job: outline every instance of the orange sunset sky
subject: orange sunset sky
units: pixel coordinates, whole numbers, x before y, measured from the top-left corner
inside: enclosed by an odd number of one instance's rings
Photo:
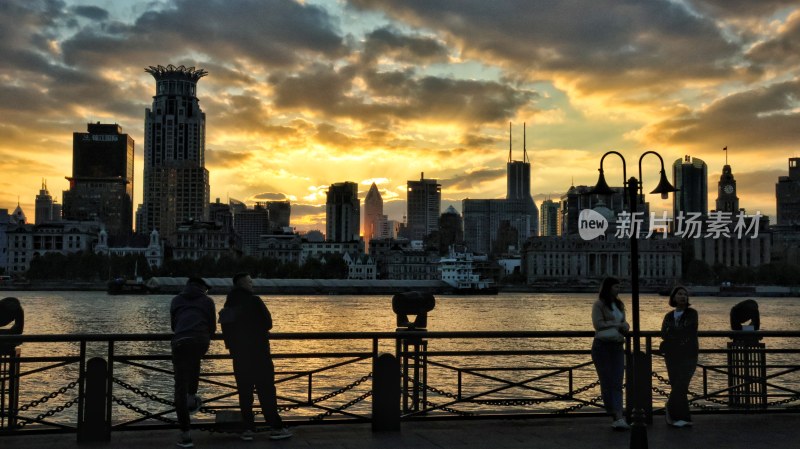
[[[181,64],[205,69],[210,73],[198,83],[198,98],[207,118],[206,157],[213,198],[248,201],[288,198],[292,203],[292,224],[299,230],[324,229],[326,187],[333,182],[360,182],[362,199],[373,181],[379,185],[389,219],[401,220],[405,212],[405,181],[419,179],[420,171],[442,183],[442,211],[451,203],[460,211],[462,198],[504,198],[509,122],[513,122],[514,159],[522,159],[522,123],[527,121],[527,147],[532,163],[532,192],[538,207],[545,198],[559,198],[572,184],[595,184],[600,157],[607,150],[621,151],[628,160],[628,175],[635,175],[638,156],[648,149],[660,152],[668,165],[688,154],[708,163],[710,208],[713,203],[727,145],[741,203],[750,214],[758,210],[774,219],[776,178],[788,174],[787,158],[797,156],[800,139],[800,7],[796,0],[495,0],[332,0],[328,1],[192,0],[124,1],[98,0],[13,0],[0,2],[0,208],[14,209],[18,200],[31,221],[42,177],[60,202],[71,172],[73,131],[85,131],[87,122],[118,123],[136,142],[134,204],[142,202],[143,117],[155,91],[155,81],[142,69],[151,65]],[[658,180],[657,157],[644,160],[645,190],[651,191]],[[610,185],[622,184],[621,163],[615,158],[606,158],[605,169]],[[653,211],[672,204],[650,195]]]

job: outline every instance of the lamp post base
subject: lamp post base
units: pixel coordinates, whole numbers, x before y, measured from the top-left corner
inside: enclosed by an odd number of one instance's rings
[[[633,421],[631,427],[630,449],[648,449],[647,427],[644,421],[644,412],[640,409],[633,409]]]

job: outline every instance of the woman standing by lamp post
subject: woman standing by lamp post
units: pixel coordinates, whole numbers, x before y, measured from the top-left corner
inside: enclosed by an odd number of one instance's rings
[[[660,349],[664,356],[671,386],[671,390],[666,407],[666,423],[676,427],[692,426],[687,395],[690,383],[697,366],[699,348],[697,332],[698,328],[698,313],[690,307],[687,288],[677,285],[670,294],[669,305],[675,308],[666,314],[662,323],[661,333],[662,341]]]
[[[593,304],[592,313],[592,321],[595,332],[591,353],[598,374],[604,406],[613,419],[612,426],[615,430],[627,430],[631,428],[623,417],[622,390],[624,371],[624,351],[623,346],[625,339],[624,334],[629,331],[629,326],[625,319],[624,306],[618,295],[621,281],[612,277],[606,277],[602,283],[598,300]]]

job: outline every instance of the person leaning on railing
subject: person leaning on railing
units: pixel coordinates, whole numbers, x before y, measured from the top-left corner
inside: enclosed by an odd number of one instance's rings
[[[691,426],[692,422],[687,398],[689,386],[697,365],[699,348],[698,339],[698,313],[690,307],[688,291],[684,286],[676,286],[670,294],[669,305],[675,308],[664,316],[661,329],[662,340],[660,350],[664,356],[669,378],[671,389],[667,403],[665,416],[667,424],[677,427]]]
[[[628,332],[629,326],[625,319],[625,310],[624,305],[618,296],[621,281],[612,277],[607,277],[602,283],[598,300],[593,304],[592,313],[592,321],[595,332],[591,353],[599,379],[604,407],[613,420],[612,427],[616,430],[627,430],[631,428],[623,417],[622,391],[624,371],[624,351],[623,346],[625,339],[624,334]]]
[[[0,300],[0,335],[18,335],[22,334],[24,327],[24,312],[18,299],[13,297],[7,297]],[[20,343],[5,343],[0,346],[0,351],[5,352],[10,351]],[[7,328],[1,328],[12,323],[14,324]]]
[[[264,417],[271,428],[268,438],[275,440],[290,438],[293,434],[285,428],[277,409],[277,396],[275,384],[275,368],[271,357],[269,332],[273,326],[271,314],[261,298],[254,294],[253,280],[248,273],[238,273],[232,278],[233,288],[227,296],[224,306],[219,313],[219,321],[223,334],[225,345],[230,351],[239,398],[243,428],[240,438],[244,441],[252,441],[255,428],[253,408],[254,398],[252,391],[256,390]]]
[[[190,434],[190,413],[198,411],[203,402],[197,394],[199,381],[201,360],[208,350],[211,338],[216,331],[216,314],[214,302],[207,294],[211,287],[201,277],[190,277],[183,291],[172,300],[170,308],[171,326],[174,333],[171,343],[172,358],[174,370],[176,414],[179,422],[180,432],[177,443],[177,447],[192,448],[193,444]]]

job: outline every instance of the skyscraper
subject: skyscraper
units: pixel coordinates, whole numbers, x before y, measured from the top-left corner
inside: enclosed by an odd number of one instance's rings
[[[351,182],[344,182],[331,184],[327,192],[326,211],[326,240],[332,242],[349,242],[358,241],[360,237],[360,201],[358,198],[358,184]]]
[[[367,253],[369,248],[369,241],[374,238],[380,236],[380,224],[383,218],[383,201],[376,184],[373,182],[365,198],[364,207],[364,239]]]
[[[560,203],[549,199],[545,200],[540,206],[541,210],[540,218],[541,216],[540,235],[543,236],[555,236],[559,235],[560,225],[559,221],[560,215]]]
[[[514,161],[512,157],[511,134],[511,125],[509,125],[509,153],[507,165],[507,194],[505,199],[463,199],[462,206],[465,244],[471,251],[485,253],[497,253],[493,247],[496,241],[501,224],[505,223],[516,230],[517,242],[517,249],[521,248],[524,241],[538,233],[538,220],[539,214],[530,192],[530,162],[528,157],[525,142],[523,148],[523,161]],[[506,232],[504,239],[513,233]],[[504,251],[508,248],[498,248],[497,251]]]
[[[439,218],[439,254],[444,255],[448,254],[450,246],[461,246],[464,242],[463,220],[461,216],[451,204]]]
[[[789,172],[788,176],[781,176],[776,184],[776,194],[777,224],[783,226],[796,225],[800,225],[800,158],[789,158]]]
[[[108,235],[114,237],[123,237],[131,234],[133,222],[134,154],[134,140],[127,134],[123,134],[120,126],[116,124],[103,124],[97,123],[87,125],[87,132],[73,132],[73,156],[72,177],[67,178],[70,184],[69,190],[63,192],[64,205],[63,210],[64,218],[68,220],[89,221],[98,221],[104,224]]]
[[[268,211],[271,230],[277,230],[283,228],[290,227],[291,207],[290,201],[287,200],[283,201],[267,201],[266,206]]]
[[[52,221],[52,213],[53,199],[48,190],[47,191],[46,181],[42,179],[42,185],[39,193],[35,199],[35,224],[38,225]]]
[[[677,159],[673,164],[673,184],[678,190],[673,197],[673,217],[678,217],[681,213],[686,214],[692,212],[698,212],[703,216],[708,216],[708,198],[707,167],[704,161],[697,158],[692,158],[687,155],[683,160]]]
[[[166,67],[161,66],[145,68],[156,79],[156,94],[153,98],[152,109],[146,109],[145,122],[144,209],[143,214],[145,228],[137,231],[148,232],[157,229],[165,239],[174,243],[177,224],[188,219],[206,220],[208,216],[209,200],[209,175],[204,165],[205,141],[205,113],[200,109],[196,91],[198,80],[208,74],[205,70],[182,66],[176,67],[170,64]]]
[[[236,232],[241,238],[242,250],[245,255],[255,255],[257,251],[261,235],[269,234],[270,228],[269,212],[263,203],[256,203],[252,209],[241,209],[233,208],[233,218],[234,228]]]
[[[433,231],[437,230],[441,204],[441,186],[436,179],[424,179],[424,173],[421,173],[421,177],[419,181],[407,181],[407,219],[409,240],[422,240]]]
[[[538,234],[538,211],[531,195],[531,184],[530,180],[531,166],[530,160],[527,155],[525,123],[523,126],[523,157],[522,161],[516,161],[512,159],[511,133],[510,123],[509,126],[509,155],[507,165],[507,201],[512,202],[519,203],[518,207],[511,207],[518,210],[522,213],[529,216],[528,222],[530,227],[527,229],[518,229],[519,233],[526,238],[529,236],[534,236]],[[519,218],[510,220],[513,225],[520,222]]]

